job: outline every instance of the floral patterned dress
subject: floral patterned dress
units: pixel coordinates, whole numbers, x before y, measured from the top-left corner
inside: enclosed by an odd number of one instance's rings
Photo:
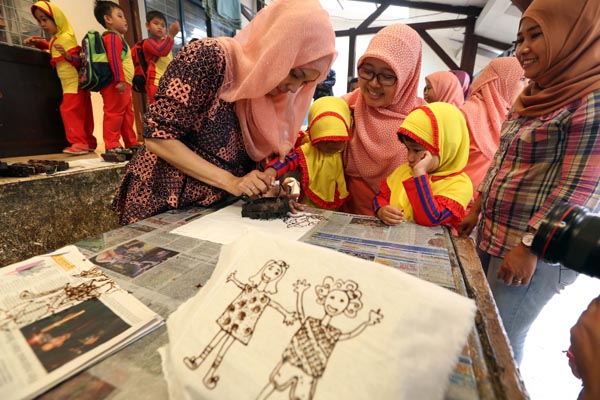
[[[225,53],[215,39],[205,39],[191,43],[180,50],[161,79],[155,103],[151,104],[144,118],[144,137],[156,139],[178,139],[201,157],[217,166],[230,172],[236,176],[243,176],[255,167],[244,147],[240,126],[234,110],[234,104],[219,99],[218,93],[224,79],[226,59]],[[128,166],[124,177],[113,202],[113,208],[116,212],[120,224],[129,224],[165,211],[193,204],[209,206],[226,196],[226,192],[192,178],[150,152],[143,146],[134,156]]]

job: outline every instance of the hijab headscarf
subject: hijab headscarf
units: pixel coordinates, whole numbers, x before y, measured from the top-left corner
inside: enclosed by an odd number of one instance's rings
[[[320,98],[313,103],[309,112],[309,123],[308,134],[310,138],[310,142],[303,144],[299,150],[301,162],[304,166],[305,171],[302,175],[302,184],[303,192],[313,203],[322,208],[337,209],[343,204],[349,194],[347,190],[341,153],[327,154],[320,151],[315,145],[322,141],[350,141],[351,112],[344,100],[338,97],[327,96]]]
[[[57,31],[53,36],[51,40],[49,50],[51,57],[51,62],[54,67],[58,61],[64,60],[64,57],[54,48],[54,44],[61,44],[67,52],[72,49],[79,46],[72,27],[63,12],[55,5],[46,1],[38,1],[31,6],[31,13],[34,14],[35,10],[38,9],[52,19],[57,27]]]
[[[414,107],[424,104],[423,100],[417,97],[417,93],[421,69],[422,48],[420,36],[409,26],[401,24],[393,24],[382,29],[373,37],[366,51],[357,63],[358,67],[369,57],[378,59],[386,63],[394,72],[397,78],[392,104],[386,107],[369,107],[359,89],[343,97],[354,111],[354,125],[353,136],[345,153],[345,173],[350,176],[360,177],[367,183],[375,194],[378,190],[380,181],[386,177],[397,167],[406,161],[407,152],[403,145],[397,140],[396,133],[401,123]]]
[[[429,82],[435,94],[436,102],[446,102],[460,108],[464,102],[464,97],[463,90],[457,77],[452,73],[448,71],[440,71],[427,75],[425,79]]]
[[[463,207],[457,210],[450,204],[445,205],[452,209],[454,215],[464,216],[466,208],[472,198],[473,193],[472,184],[468,176],[462,171],[467,164],[469,153],[469,134],[464,117],[458,108],[450,104],[442,102],[436,102],[424,106],[418,107],[407,116],[398,131],[398,135],[406,135],[425,147],[434,155],[438,155],[440,160],[438,168],[433,172],[428,174],[433,194],[452,199]],[[414,213],[407,194],[403,187],[402,182],[413,177],[412,169],[407,162],[399,167],[387,180],[388,185],[392,190],[390,203],[403,210],[405,219],[414,219]],[[394,188],[403,188],[395,191]]]
[[[466,99],[469,93],[470,81],[470,77],[468,73],[464,71],[460,70],[451,70],[448,72],[450,72],[455,75],[458,79],[460,84],[463,91],[463,95]]]
[[[476,78],[470,88],[471,93],[461,108],[464,114],[475,146],[491,161],[499,145],[501,127],[512,104],[515,97],[523,87],[523,70],[518,61],[515,57],[501,57],[491,61]]]
[[[226,64],[225,79],[219,98],[229,102],[235,102],[235,111],[241,126],[246,151],[253,160],[259,161],[274,154],[278,154],[285,148],[292,148],[311,101],[316,84],[325,78],[337,54],[335,47],[335,35],[328,14],[321,6],[318,0],[277,0],[260,11],[253,20],[233,38],[222,38],[218,39],[226,54]],[[304,85],[294,93],[284,93],[273,97],[266,95],[285,79],[293,68],[310,68],[319,71],[319,77],[314,81]]]
[[[521,18],[530,18],[539,24],[546,46],[548,64],[540,74],[528,85],[515,102],[515,112],[528,117],[536,117],[547,114],[576,100],[600,88],[600,23],[600,2],[596,0],[534,0]]]

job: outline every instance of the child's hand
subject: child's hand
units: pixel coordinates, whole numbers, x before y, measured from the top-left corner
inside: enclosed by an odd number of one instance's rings
[[[33,37],[26,38],[23,43],[25,44],[23,45],[35,47],[38,43],[44,42],[46,39],[42,37],[38,36],[31,36]]]
[[[126,89],[126,83],[124,82],[118,82],[115,87],[120,94],[124,94]]]
[[[54,44],[54,48],[68,61],[71,61],[72,59],[71,55],[67,52],[61,44]]]
[[[420,161],[419,161],[412,167],[413,171],[413,175],[416,177],[425,175],[429,171],[431,167],[434,163],[434,158],[429,151],[425,150],[422,157]]]
[[[234,271],[228,275],[226,279],[226,282],[229,282],[236,279],[236,277],[235,276],[237,271]]]
[[[174,21],[169,27],[169,31],[168,35],[172,38],[174,38],[180,31],[180,25],[178,21]]]
[[[389,205],[382,207],[378,210],[377,215],[386,225],[393,226],[397,225],[404,220],[404,215],[403,211],[398,210],[398,208],[392,205]]]
[[[370,309],[368,325],[373,325],[379,323],[383,318],[383,313],[382,315],[380,309],[377,310],[371,310]]]

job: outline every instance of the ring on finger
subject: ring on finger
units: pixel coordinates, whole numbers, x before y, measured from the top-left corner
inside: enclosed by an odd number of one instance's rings
[[[522,283],[522,280],[518,279],[513,279],[513,283],[520,284]]]

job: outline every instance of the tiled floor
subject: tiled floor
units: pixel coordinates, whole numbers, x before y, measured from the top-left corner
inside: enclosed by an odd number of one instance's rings
[[[524,358],[521,369],[525,384],[532,400],[565,400],[576,399],[581,389],[581,382],[572,375],[565,355],[562,351],[569,349],[570,339],[570,329],[576,322],[580,315],[587,307],[591,300],[600,295],[600,280],[580,275],[574,283],[565,289],[561,296],[556,296],[549,302],[533,325],[526,340]]]

